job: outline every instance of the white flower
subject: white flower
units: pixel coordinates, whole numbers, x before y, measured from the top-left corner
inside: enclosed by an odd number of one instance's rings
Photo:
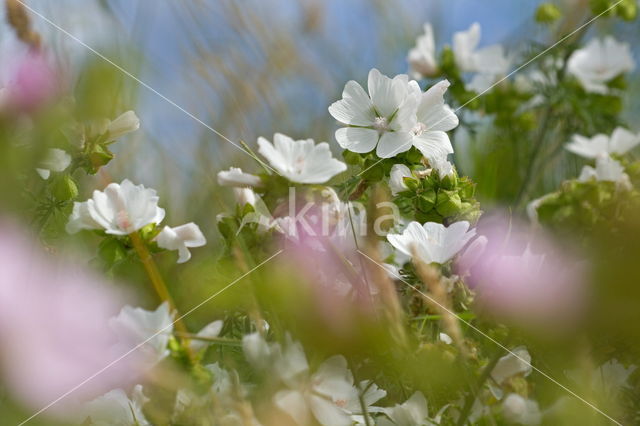
[[[540,424],[542,415],[537,402],[530,399],[526,399],[519,395],[514,393],[511,393],[505,397],[502,403],[502,413],[507,422],[524,425],[536,425]]]
[[[635,147],[640,143],[640,134],[636,134],[622,127],[617,127],[610,136],[603,134],[599,134],[591,138],[589,138],[579,135],[574,135],[572,141],[565,146],[567,150],[575,154],[585,158],[596,158],[600,156],[614,154],[623,155]]]
[[[312,139],[294,141],[293,139],[283,134],[277,133],[274,136],[274,145],[261,136],[258,140],[259,151],[269,162],[272,167],[283,176],[293,182],[308,184],[316,184],[325,183],[334,176],[346,170],[346,164],[333,158],[329,146],[325,141],[316,145]]]
[[[177,263],[183,263],[187,261],[191,258],[191,254],[188,248],[193,247],[200,247],[206,245],[206,240],[199,227],[195,224],[191,222],[180,226],[174,227],[165,226],[156,238],[157,243],[159,247],[169,250],[178,250],[179,256]]]
[[[444,343],[448,345],[452,344],[453,341],[451,337],[445,333],[439,333],[439,340]]]
[[[631,187],[629,176],[624,171],[624,167],[617,161],[608,156],[601,156],[596,159],[596,167],[584,166],[578,179],[580,181],[588,181],[592,179],[599,181],[608,181],[620,183],[622,187],[627,188]]]
[[[506,355],[500,358],[491,372],[491,376],[497,384],[501,385],[508,379],[517,375],[528,376],[532,370],[530,354],[524,346],[521,346],[514,349]]]
[[[118,338],[119,344],[117,345],[126,351],[143,343],[145,344],[136,350],[142,352],[149,363],[154,364],[170,354],[167,347],[173,328],[173,316],[169,311],[169,306],[167,302],[163,302],[155,311],[148,311],[138,307],[125,306],[116,317],[112,318],[109,322],[109,326]]]
[[[227,171],[222,171],[218,172],[217,176],[218,184],[222,186],[245,187],[247,186],[252,187],[256,187],[261,186],[262,182],[260,177],[251,174],[245,173],[239,168],[232,167]]]
[[[402,164],[396,164],[392,166],[390,173],[389,185],[393,196],[408,189],[408,188],[403,179],[403,178],[408,177],[412,177],[412,174],[410,170],[406,165]]]
[[[424,34],[418,37],[416,41],[416,46],[410,50],[407,58],[409,63],[411,77],[417,80],[420,79],[434,76],[438,70],[438,66],[436,58],[435,43],[433,29],[430,23],[424,23]]]
[[[596,371],[592,376],[592,387],[595,389],[600,389],[607,394],[617,394],[623,387],[628,386],[628,379],[637,368],[634,364],[628,367],[624,367],[617,359],[613,359],[599,366],[599,371]]]
[[[41,168],[35,169],[42,179],[47,180],[50,176],[50,171],[61,172],[67,169],[71,162],[71,156],[64,150],[56,148],[52,148],[47,151],[47,154],[41,164]]]
[[[468,231],[470,224],[465,221],[456,222],[447,227],[439,223],[429,222],[421,226],[419,223],[414,221],[409,224],[402,234],[390,234],[386,236],[388,240],[397,250],[412,257],[414,248],[419,259],[427,264],[434,263],[444,264],[456,255],[469,241],[476,234],[475,230]]]
[[[416,112],[416,117],[417,123],[411,130],[412,139],[411,144],[417,148],[429,161],[433,162],[440,161],[448,155],[454,152],[449,137],[445,132],[449,131],[458,126],[459,122],[458,118],[448,105],[444,103],[444,94],[447,90],[450,84],[447,80],[442,80],[423,93],[413,91],[419,99],[419,103]]]
[[[440,158],[436,157],[436,158],[430,161],[432,168],[437,171],[440,179],[444,179],[445,177],[454,175],[454,168],[452,164],[444,157]]]
[[[282,410],[290,415],[298,424],[303,425],[311,424],[310,420],[312,416],[323,426],[349,426],[353,424],[354,418],[363,414],[360,403],[360,391],[368,386],[369,382],[362,382],[359,387],[355,386],[353,376],[347,367],[347,362],[345,358],[338,355],[328,359],[318,368],[317,372],[306,379],[293,388],[277,392],[274,398],[275,404]],[[368,391],[362,395],[368,413],[382,411],[371,405],[386,395],[385,391],[379,389],[374,385],[370,385]]]
[[[606,83],[623,73],[632,71],[635,67],[629,44],[619,42],[609,35],[603,40],[594,38],[583,48],[575,51],[570,57],[567,64],[567,71],[578,79],[587,92],[605,94],[609,91]]]
[[[243,206],[247,204],[255,207],[256,202],[259,197],[251,188],[233,188],[233,191],[236,202],[239,206]]]
[[[196,336],[204,339],[217,337],[220,333],[223,327],[224,323],[222,320],[217,320],[208,324],[199,331]],[[191,339],[190,344],[191,350],[198,351],[207,347],[210,343],[205,340]]]
[[[503,47],[498,44],[477,49],[481,36],[481,28],[478,23],[474,23],[467,31],[456,32],[453,37],[453,50],[455,61],[460,70],[464,72],[477,72],[496,75],[503,74],[508,70],[510,63],[509,59],[505,55]]]
[[[242,343],[243,351],[248,362],[256,368],[263,369],[267,367],[272,361],[274,351],[272,346],[262,337],[260,333],[256,332],[243,336]]]
[[[144,426],[151,425],[145,417],[142,411],[142,407],[148,400],[143,393],[141,385],[136,385],[133,390],[131,400],[127,395],[124,390],[120,389],[113,390],[87,403],[85,406],[83,414],[85,418],[90,417],[92,426]]]
[[[429,418],[428,404],[424,396],[421,392],[415,392],[407,401],[389,408],[385,409],[385,413],[392,422],[391,424],[399,426],[431,426],[439,423]],[[386,425],[390,423],[385,421],[385,419],[379,423],[382,425]]]
[[[134,111],[127,111],[119,116],[109,123],[106,130],[107,130],[108,140],[114,140],[128,133],[138,130],[140,126],[140,122]]]
[[[151,223],[159,224],[164,218],[165,210],[157,206],[159,198],[155,190],[146,188],[142,185],[135,185],[126,179],[120,184],[112,183],[107,186],[104,191],[94,191],[92,198],[84,202],[75,202],[72,213],[66,226],[67,232],[74,233],[84,229],[103,229],[107,234],[116,235],[127,235],[142,228]]]
[[[343,124],[356,127],[344,127],[337,130],[335,134],[336,140],[342,148],[358,153],[366,153],[372,151],[377,145],[376,154],[382,158],[390,158],[411,148],[412,130],[416,124],[416,109],[418,100],[415,93],[420,91],[417,82],[409,80],[407,75],[398,75],[392,79],[382,74],[376,69],[372,69],[369,73],[368,80],[368,95],[356,81],[349,81],[345,86],[341,100],[334,102],[329,108],[330,115]]]

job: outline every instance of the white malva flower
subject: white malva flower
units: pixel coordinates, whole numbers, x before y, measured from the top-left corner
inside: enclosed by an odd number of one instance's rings
[[[148,311],[138,307],[125,306],[116,317],[112,318],[109,322],[109,326],[118,339],[118,346],[124,350],[130,349],[145,342],[141,347],[137,349],[143,353],[149,364],[154,364],[170,354],[167,347],[173,328],[173,315],[169,310],[169,304],[165,302],[154,311]]]
[[[403,179],[403,178],[408,177],[412,177],[411,171],[406,165],[402,164],[396,164],[392,166],[390,173],[389,185],[393,196],[408,189],[408,188]]]
[[[353,375],[347,367],[347,360],[341,356],[333,356],[320,365],[317,371],[294,388],[278,391],[274,397],[274,403],[282,410],[287,413],[300,425],[309,425],[313,416],[318,423],[325,426],[351,426],[354,422],[354,418],[363,415],[360,400],[361,389],[369,387],[362,397],[368,413],[382,410],[371,405],[385,396],[386,392],[367,382],[362,382],[359,387],[354,385]]]
[[[429,418],[429,414],[427,402],[424,396],[421,392],[416,392],[405,402],[386,409],[383,411],[389,418],[392,421],[390,422],[385,419],[381,419],[380,424],[383,426],[391,425],[404,426],[430,426],[434,424]]]
[[[164,218],[166,212],[158,206],[158,197],[155,190],[146,188],[142,185],[135,185],[126,178],[121,184],[112,183],[107,186],[104,191],[94,191],[92,198],[84,202],[75,202],[72,213],[66,226],[67,232],[74,233],[84,229],[94,230],[101,229],[112,235],[127,235],[142,228],[151,223],[159,224]]]
[[[588,181],[592,179],[599,181],[607,181],[616,182],[622,185],[622,187],[629,188],[631,187],[629,176],[624,172],[624,167],[617,161],[608,156],[601,156],[596,159],[596,167],[584,166],[578,179],[580,181]]]
[[[417,148],[430,162],[446,161],[446,156],[454,152],[449,137],[446,132],[451,130],[458,126],[459,122],[458,118],[453,111],[444,101],[444,94],[450,85],[449,81],[443,80],[434,85],[422,94],[418,88],[417,93],[414,85],[412,89],[419,101],[416,113],[416,124],[411,130],[412,139],[411,144]]]
[[[159,247],[169,250],[178,250],[179,256],[177,263],[183,263],[187,261],[191,258],[191,254],[188,248],[193,247],[200,247],[206,245],[206,239],[197,225],[191,222],[180,226],[174,227],[165,226],[155,239]]]
[[[519,346],[506,355],[500,358],[491,372],[491,376],[497,384],[501,385],[508,379],[517,375],[529,376],[532,370],[530,355],[525,346]]]
[[[196,335],[197,337],[205,339],[209,338],[209,339],[217,337],[220,333],[223,327],[224,323],[222,320],[217,320],[208,324],[199,331]],[[206,347],[211,344],[205,340],[192,339],[189,343],[191,350],[198,351]]]
[[[107,130],[108,137],[110,140],[114,140],[124,135],[135,131],[139,129],[140,125],[140,120],[136,115],[134,111],[127,111],[116,118],[109,123],[106,130]]]
[[[330,115],[343,124],[356,127],[344,127],[337,130],[335,136],[338,143],[342,148],[358,153],[367,153],[377,147],[376,154],[382,158],[389,158],[410,149],[413,136],[411,131],[416,125],[416,109],[418,100],[415,93],[421,91],[416,81],[409,82],[408,75],[397,75],[392,79],[382,74],[375,68],[368,73],[368,95],[358,83],[352,80],[347,83],[342,94],[342,99],[333,103],[329,108]]]
[[[151,425],[142,412],[142,406],[150,400],[143,393],[141,385],[136,385],[132,392],[132,396],[130,399],[124,390],[120,389],[113,390],[87,403],[84,408],[83,417],[91,419],[91,425],[98,426],[144,426]]]
[[[47,180],[50,176],[51,171],[56,172],[61,172],[67,169],[71,162],[71,156],[64,150],[56,148],[52,148],[47,151],[47,154],[41,164],[41,168],[35,169],[42,179]]]
[[[640,143],[640,134],[636,134],[622,127],[617,127],[610,136],[603,134],[599,134],[591,138],[579,135],[574,135],[572,141],[568,143],[565,147],[568,151],[585,158],[589,158],[594,159],[600,156],[614,154],[623,155],[635,147]]]
[[[455,33],[453,37],[453,52],[456,63],[462,72],[478,72],[483,74],[498,75],[503,74],[507,72],[510,64],[509,60],[506,56],[503,47],[498,44],[477,49],[481,38],[481,28],[479,23],[473,23],[469,29],[465,31]]]
[[[595,38],[590,41],[585,47],[577,50],[569,57],[567,64],[567,71],[576,77],[587,92],[605,94],[609,91],[606,83],[610,81],[621,74],[632,71],[635,67],[629,44],[619,42],[609,35],[602,40]]]
[[[269,162],[272,167],[283,176],[293,182],[307,184],[316,184],[325,183],[334,176],[346,170],[346,164],[332,157],[329,145],[325,142],[315,144],[313,139],[295,141],[284,134],[276,133],[274,137],[274,145],[261,136],[258,140],[259,151]]]
[[[248,204],[255,207],[257,201],[260,197],[250,188],[233,188],[234,197],[238,205],[243,206],[246,204]]]
[[[537,402],[530,399],[526,399],[518,394],[511,393],[505,397],[502,403],[502,412],[503,416],[509,423],[525,425],[526,426],[540,424],[542,415]]]
[[[438,70],[438,66],[436,58],[436,53],[433,26],[429,23],[424,23],[424,33],[417,38],[416,42],[416,46],[409,51],[407,59],[410,67],[410,73],[411,77],[417,80],[434,76]]]
[[[465,221],[456,222],[447,227],[439,223],[429,222],[421,226],[419,223],[414,221],[409,224],[402,234],[388,234],[387,239],[397,250],[409,256],[413,256],[414,248],[419,259],[427,264],[432,263],[444,264],[451,259],[474,237],[476,233],[475,229],[469,230],[470,223]]]
[[[262,182],[260,177],[251,174],[245,173],[239,168],[232,167],[227,171],[222,171],[218,172],[217,176],[218,184],[222,186],[243,187],[256,187],[261,186]]]

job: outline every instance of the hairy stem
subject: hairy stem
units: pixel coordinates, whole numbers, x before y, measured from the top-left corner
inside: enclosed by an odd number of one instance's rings
[[[139,257],[156,293],[161,300],[168,303],[171,311],[176,313],[177,319],[174,324],[178,332],[183,333],[188,333],[188,329],[182,320],[171,295],[150,253],[138,232],[134,232],[129,235],[135,250]],[[193,360],[194,358],[187,339],[184,339],[182,343],[190,359]]]

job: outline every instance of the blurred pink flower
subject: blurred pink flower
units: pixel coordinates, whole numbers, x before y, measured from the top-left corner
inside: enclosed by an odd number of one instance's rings
[[[580,316],[585,306],[586,294],[584,275],[584,263],[580,262],[565,247],[561,247],[540,230],[532,230],[527,225],[494,216],[480,222],[478,234],[482,234],[459,258],[457,262],[458,272],[466,276],[466,283],[476,292],[475,305],[478,310],[524,326],[544,326],[553,325],[556,330],[565,326],[570,327]]]
[[[0,222],[0,256],[6,260],[0,270],[0,366],[3,377],[12,395],[34,410],[43,408],[110,364],[123,353],[116,351],[114,336],[108,332],[109,318],[118,312],[121,305],[119,297],[98,278],[70,263],[55,262],[47,257],[36,244],[32,243],[16,228]],[[129,356],[112,365],[104,372],[91,379],[51,408],[52,413],[60,415],[74,411],[75,403],[95,397],[113,388],[125,386],[135,380],[139,358]]]
[[[59,73],[45,51],[34,49],[29,50],[17,53],[10,63],[13,65],[5,66],[3,72],[5,79],[4,83],[5,87],[4,100],[4,107],[13,110],[28,112],[36,110],[46,104],[60,93],[61,82]]]

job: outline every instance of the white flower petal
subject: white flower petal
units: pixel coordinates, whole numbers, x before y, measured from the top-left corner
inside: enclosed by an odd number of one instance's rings
[[[411,148],[413,136],[410,132],[386,132],[381,137],[376,150],[376,155],[381,158],[390,158],[407,151]]]
[[[379,138],[379,134],[376,130],[363,128],[345,127],[337,130],[335,134],[336,142],[344,149],[357,153],[367,153],[373,150],[378,142]]]
[[[375,117],[373,104],[368,95],[358,83],[352,80],[347,83],[342,94],[342,99],[333,103],[329,108],[330,114],[337,120],[346,124],[361,126],[369,126],[373,124]]]

